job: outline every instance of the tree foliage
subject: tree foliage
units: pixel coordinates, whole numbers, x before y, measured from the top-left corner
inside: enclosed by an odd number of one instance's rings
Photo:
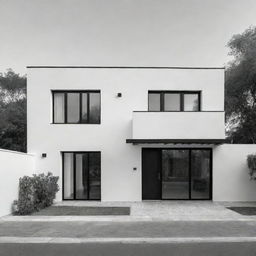
[[[247,156],[247,165],[249,169],[249,172],[250,178],[256,180],[256,156],[255,154],[251,154]]]
[[[244,32],[245,33],[234,35],[227,45],[231,48],[230,54],[235,58],[230,62],[226,71],[225,92],[225,104],[227,128],[228,138],[234,143],[256,143],[256,27],[251,27]]]
[[[18,75],[10,69],[4,74],[0,73],[0,148],[26,152],[26,126],[27,128],[26,119],[26,77]]]

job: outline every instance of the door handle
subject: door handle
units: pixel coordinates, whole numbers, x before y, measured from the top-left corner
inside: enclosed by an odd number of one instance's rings
[[[159,171],[158,176],[158,180],[161,180],[161,176]]]

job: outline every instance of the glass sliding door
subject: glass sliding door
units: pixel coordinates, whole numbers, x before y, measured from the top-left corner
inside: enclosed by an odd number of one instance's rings
[[[100,152],[64,152],[63,155],[63,199],[80,200],[101,200],[101,156]]]
[[[167,200],[179,200],[177,199],[186,200],[210,200],[212,196],[212,148],[145,148],[142,151],[142,196],[143,200],[156,200],[160,199]]]
[[[195,149],[191,150],[191,198],[194,199],[210,199],[211,185],[211,151],[209,150],[193,150]]]
[[[100,153],[89,153],[90,157],[89,158],[89,187],[90,185],[89,195],[90,199],[99,200],[101,195],[101,181],[100,164],[101,166],[100,157]]]
[[[75,154],[75,172],[76,182],[75,187],[76,185],[76,191],[75,196],[76,194],[76,199],[81,200],[89,199],[88,198],[88,154],[86,153],[77,153],[79,154]]]
[[[168,149],[166,150],[162,150],[162,199],[189,199],[189,150],[175,149]]]
[[[63,156],[63,196],[64,199],[74,199],[74,171],[73,173],[74,168],[73,153],[64,153]]]

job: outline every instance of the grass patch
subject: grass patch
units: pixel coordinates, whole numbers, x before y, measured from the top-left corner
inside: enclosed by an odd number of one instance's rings
[[[82,206],[51,206],[49,207],[41,210],[32,214],[32,215],[43,216],[97,216],[104,215],[102,216],[111,215],[130,215],[130,207],[96,207],[90,206],[86,207]]]
[[[227,207],[227,209],[229,209],[238,213],[242,215],[244,215],[251,216],[256,215],[256,207]]]

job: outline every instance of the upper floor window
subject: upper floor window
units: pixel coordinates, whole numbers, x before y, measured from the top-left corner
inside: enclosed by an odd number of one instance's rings
[[[53,123],[66,123],[75,124],[79,123],[88,124],[100,124],[100,91],[53,91]]]
[[[198,91],[149,91],[148,94],[148,111],[200,111],[200,92]]]

